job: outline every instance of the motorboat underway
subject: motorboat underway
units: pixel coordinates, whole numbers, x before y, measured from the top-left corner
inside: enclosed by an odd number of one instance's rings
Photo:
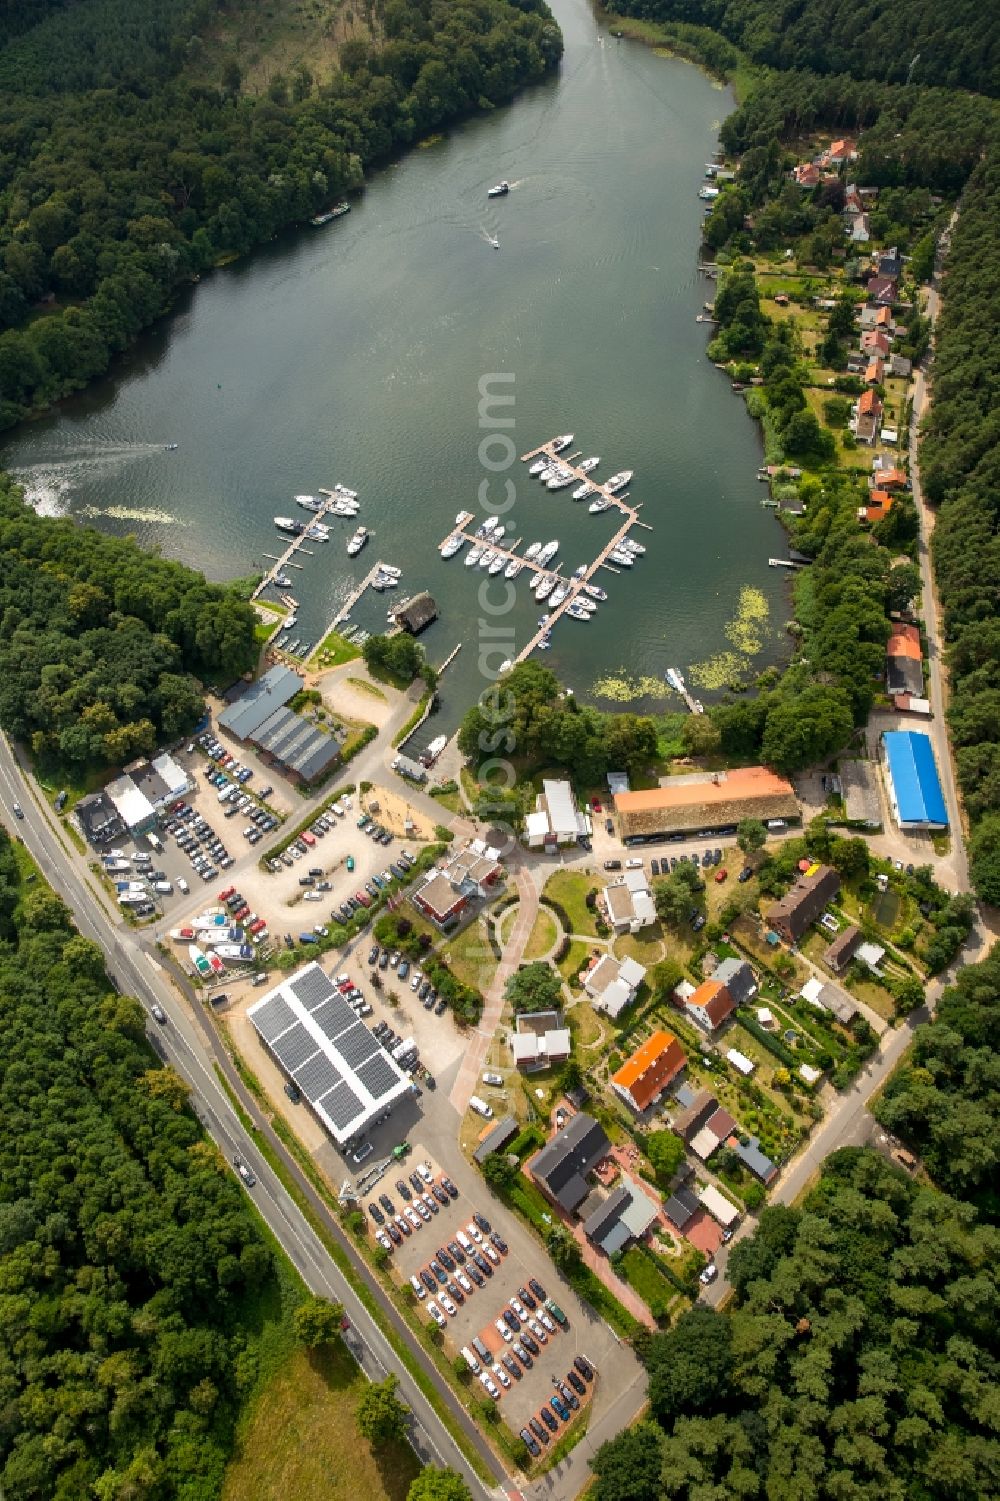
[[[508,562],[504,571],[505,579],[512,580],[517,577],[524,567],[524,563],[522,559],[514,557]]]
[[[304,524],[294,519],[280,516],[275,516],[273,519],[274,524],[278,530],[296,536],[301,535],[305,530]]]
[[[456,514],[454,525],[457,527],[462,527],[469,521],[473,519],[473,513],[463,510]]]
[[[589,473],[599,465],[600,461],[600,456],[592,456],[583,460],[576,466],[579,471],[583,473]]]
[[[542,576],[535,589],[535,598],[539,602],[548,598],[555,588],[557,575],[547,574]]]
[[[622,489],[631,481],[634,471],[629,470],[625,470],[611,477],[605,484],[605,489],[612,493],[616,493]]]
[[[487,194],[488,198],[496,198],[507,195],[510,191],[510,185],[505,179],[499,183],[489,188]]]
[[[506,563],[506,555],[500,551],[495,557],[488,567],[488,573],[495,576],[505,569]]]
[[[490,237],[489,242],[494,250],[499,250],[500,244],[498,238],[494,237]]]
[[[481,546],[475,545],[465,557],[465,567],[473,567],[479,562],[484,550]]]
[[[598,585],[592,583],[588,583],[583,586],[583,592],[595,599],[603,602],[608,599],[607,593]]]
[[[525,558],[529,560],[537,559],[542,547],[541,542],[534,542],[527,547],[525,554]]]
[[[645,554],[647,549],[644,544],[627,537],[622,543],[622,547],[632,553],[638,555]]]
[[[612,503],[606,496],[600,496],[592,502],[591,502],[588,509],[591,514],[597,514],[609,509]]]
[[[363,526],[359,526],[347,544],[347,554],[350,556],[355,556],[360,553],[368,539],[368,530]]]
[[[175,451],[179,448],[179,444],[175,442],[171,443],[164,444],[165,451]]]
[[[444,559],[449,559],[457,554],[465,544],[467,538],[460,532],[455,532],[440,545],[439,551]]]
[[[552,462],[551,458],[547,455],[543,455],[542,457],[535,460],[529,467],[528,471],[530,475],[537,476],[544,470],[550,466]]]
[[[588,482],[584,482],[575,489],[572,493],[572,499],[580,502],[596,492],[597,487],[592,483]]]
[[[559,544],[558,540],[552,540],[543,546],[537,556],[536,560],[539,566],[543,567],[554,558],[559,549]]]
[[[553,590],[549,599],[550,608],[556,608],[567,598],[569,591],[568,586],[561,584]]]
[[[574,436],[571,432],[570,434],[562,435],[553,441],[550,446],[553,452],[557,454],[563,451],[571,445]]]

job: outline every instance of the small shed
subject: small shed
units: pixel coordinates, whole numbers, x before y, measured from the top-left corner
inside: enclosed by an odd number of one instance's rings
[[[427,591],[421,591],[395,610],[396,619],[400,626],[413,635],[417,635],[438,617],[439,611],[435,601]]]

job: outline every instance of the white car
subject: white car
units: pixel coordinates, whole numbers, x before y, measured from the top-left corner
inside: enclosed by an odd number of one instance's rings
[[[702,1271],[699,1275],[699,1281],[704,1285],[708,1285],[715,1280],[718,1275],[718,1267],[713,1263],[709,1263]]]
[[[522,1322],[528,1322],[528,1313],[524,1306],[517,1297],[511,1297],[508,1302],[515,1313]]]
[[[457,1305],[444,1293],[440,1293],[439,1296],[441,1303],[449,1315],[453,1317],[457,1315]]]
[[[419,987],[423,979],[422,972],[417,968],[413,973],[410,983],[411,991],[415,992]]]
[[[641,869],[643,866],[643,859],[636,857],[625,860],[625,869]]]
[[[555,1333],[555,1325],[547,1313],[540,1308],[537,1313],[537,1317],[547,1331],[551,1333]]]
[[[438,1326],[442,1328],[446,1326],[446,1319],[441,1310],[432,1299],[427,1305],[428,1310]]]
[[[510,1378],[505,1369],[501,1365],[496,1365],[492,1373],[500,1382],[502,1386],[506,1389],[510,1388],[511,1384]]]
[[[433,1174],[428,1163],[422,1163],[417,1165],[416,1170],[421,1178],[427,1183],[433,1182]]]
[[[482,1075],[482,1079],[485,1084],[496,1087],[503,1087],[503,1079],[500,1074],[493,1072],[486,1072]]]
[[[455,1274],[456,1280],[462,1289],[468,1294],[473,1293],[473,1285],[469,1279],[463,1271],[457,1270]]]
[[[422,1222],[413,1208],[408,1205],[404,1210],[405,1217],[413,1229],[419,1230],[422,1226]]]
[[[537,1339],[542,1343],[547,1343],[548,1336],[536,1318],[531,1318],[527,1320],[528,1326]]]
[[[418,1300],[423,1300],[426,1296],[426,1290],[419,1276],[415,1274],[410,1277],[410,1284]]]
[[[499,1398],[499,1390],[489,1373],[482,1371],[479,1376],[480,1381],[491,1397],[495,1399]]]
[[[503,1319],[499,1318],[495,1322],[495,1326],[497,1330],[501,1335],[507,1344],[512,1343],[513,1336],[511,1331]]]
[[[401,1215],[398,1214],[393,1217],[396,1225],[405,1236],[411,1235],[412,1231],[410,1225]]]
[[[483,1237],[481,1232],[474,1222],[470,1221],[466,1228],[466,1233],[477,1243],[482,1243]]]
[[[487,1257],[496,1265],[500,1265],[500,1257],[494,1246],[490,1243],[486,1242],[483,1249]]]
[[[414,1203],[422,1221],[429,1222],[431,1218],[431,1214],[421,1199],[415,1199]]]
[[[378,1230],[375,1237],[379,1245],[383,1247],[387,1252],[391,1253],[393,1248],[391,1240],[383,1230]]]

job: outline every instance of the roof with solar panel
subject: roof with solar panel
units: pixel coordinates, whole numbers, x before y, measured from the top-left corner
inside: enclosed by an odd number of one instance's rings
[[[357,1016],[318,963],[314,962],[282,982],[247,1010],[247,1017],[287,1077],[293,1081],[337,1144],[349,1142],[411,1091],[410,1081]]]

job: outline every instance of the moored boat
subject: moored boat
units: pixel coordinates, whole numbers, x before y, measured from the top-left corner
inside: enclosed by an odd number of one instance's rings
[[[479,562],[484,550],[481,546],[476,545],[471,548],[464,560],[466,567],[473,567]]]
[[[514,557],[509,560],[504,570],[505,579],[512,580],[517,577],[524,567],[524,563],[522,559]]]
[[[557,437],[550,446],[553,452],[557,454],[569,447],[575,436],[571,433]]]
[[[632,479],[634,471],[628,470],[624,470],[611,477],[605,484],[605,489],[612,493],[616,493],[625,487]]]
[[[346,549],[348,556],[357,556],[367,542],[369,534],[367,528],[363,526],[359,526],[349,541]]]
[[[576,466],[579,471],[583,473],[589,473],[600,464],[600,456],[590,456],[582,461]]]
[[[489,565],[488,572],[491,575],[496,575],[503,571],[506,565],[506,555],[502,553],[498,553]]]
[[[583,586],[583,591],[594,599],[601,601],[606,601],[608,596],[605,590],[596,584],[588,583]]]
[[[543,567],[554,558],[559,549],[559,544],[558,540],[551,540],[542,547],[537,555],[536,560],[539,566]]]
[[[496,556],[495,550],[491,548],[486,548],[479,560],[479,567],[486,570],[492,563]]]
[[[534,542],[528,546],[525,552],[525,558],[529,560],[536,560],[543,546],[540,542]]]
[[[461,532],[454,533],[441,544],[439,550],[443,558],[448,559],[456,555],[465,544],[467,539]]]
[[[596,486],[590,482],[584,482],[575,489],[572,493],[572,499],[580,502],[596,492]]]
[[[598,514],[610,508],[611,502],[606,496],[600,496],[589,504],[588,510],[592,514]]]
[[[556,584],[556,575],[550,574],[544,574],[536,584],[534,593],[537,601],[541,601],[547,599],[554,589]]]
[[[529,467],[528,471],[530,475],[536,476],[540,475],[542,471],[550,466],[552,461],[548,455],[543,455],[542,457],[535,460]]]
[[[549,602],[550,608],[557,608],[567,597],[569,592],[568,587],[564,584],[559,584],[552,592],[549,598]]]
[[[577,620],[588,621],[591,617],[578,601],[575,601],[567,607],[566,614]]]
[[[281,531],[294,536],[300,536],[305,530],[305,526],[303,523],[288,517],[274,516],[273,521],[276,528]]]
[[[469,521],[473,519],[473,513],[463,510],[456,514],[454,525],[457,527],[462,527]]]

